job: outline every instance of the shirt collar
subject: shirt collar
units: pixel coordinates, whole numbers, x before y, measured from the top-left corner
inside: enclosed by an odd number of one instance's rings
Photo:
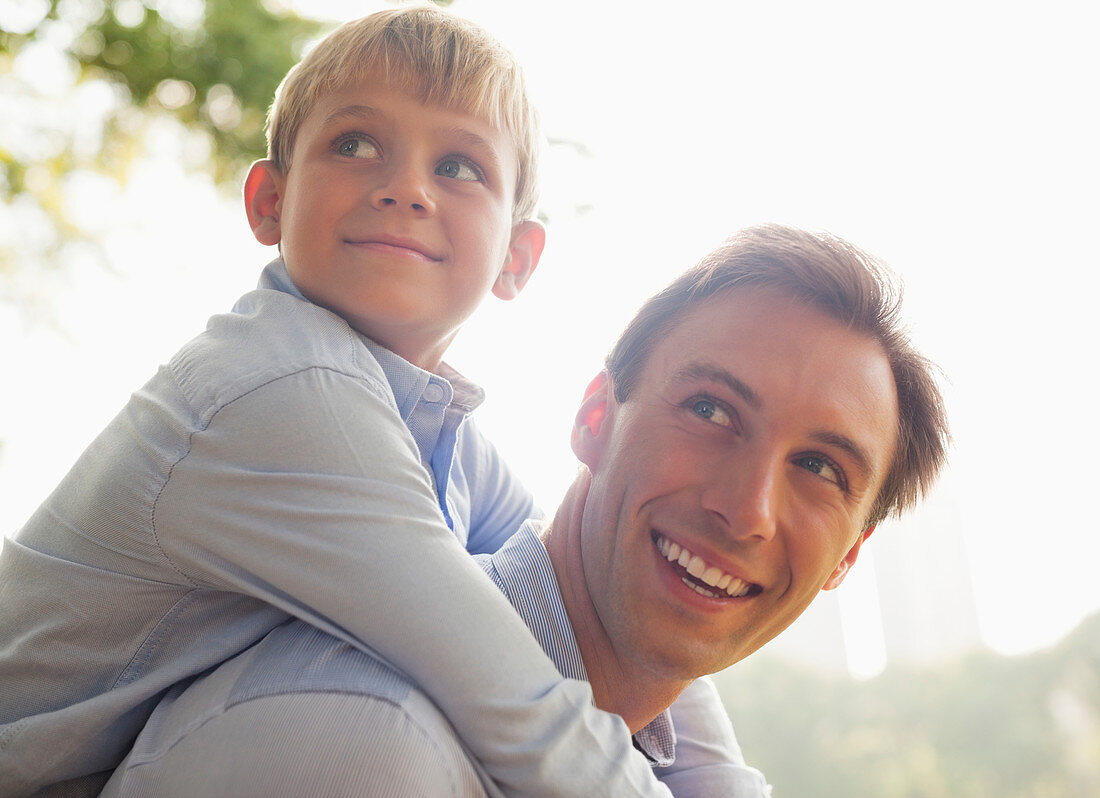
[[[563,676],[570,678],[587,681],[587,676],[576,640],[563,604],[551,561],[539,535],[546,523],[529,519],[494,555],[477,558],[484,569],[503,591]],[[634,735],[635,746],[655,765],[665,767],[674,762],[676,737],[670,714],[667,709]]]
[[[437,375],[421,369],[357,331],[359,337],[383,370],[394,394],[402,419],[406,421],[422,398],[429,385],[436,385],[443,393],[441,399],[446,405],[455,405],[465,413],[470,413],[483,403],[485,395],[481,387],[466,378],[446,363],[441,363]],[[282,257],[269,263],[262,271],[257,288],[281,291],[304,301],[309,301],[299,290],[289,275]]]

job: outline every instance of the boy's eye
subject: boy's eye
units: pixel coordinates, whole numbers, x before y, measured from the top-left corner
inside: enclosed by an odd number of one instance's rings
[[[475,182],[483,179],[481,173],[471,164],[461,159],[449,158],[440,162],[436,168],[435,173],[436,175],[459,180]]]
[[[733,421],[728,412],[715,401],[704,397],[694,399],[690,403],[690,410],[696,415],[718,425],[725,427],[733,427]]]
[[[359,159],[371,159],[378,158],[380,154],[378,147],[368,138],[361,136],[349,136],[338,141],[335,148],[338,154],[345,157]]]
[[[815,455],[803,455],[795,459],[795,464],[842,488],[846,487],[844,476],[840,469],[823,457]]]

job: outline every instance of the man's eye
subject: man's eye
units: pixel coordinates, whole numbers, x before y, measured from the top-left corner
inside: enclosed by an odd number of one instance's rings
[[[730,416],[721,406],[711,399],[703,398],[699,398],[692,401],[690,408],[692,412],[698,416],[718,425],[726,427],[732,427],[732,420]]]
[[[449,158],[439,163],[435,171],[436,175],[459,180],[475,182],[482,180],[482,176],[478,170],[471,164],[459,159]]]
[[[814,455],[805,455],[796,459],[796,464],[805,469],[843,488],[846,486],[843,473],[829,461],[822,457]]]
[[[379,157],[380,154],[377,146],[370,139],[360,136],[351,136],[339,140],[336,145],[336,150],[339,155],[350,158],[361,159],[373,159]]]

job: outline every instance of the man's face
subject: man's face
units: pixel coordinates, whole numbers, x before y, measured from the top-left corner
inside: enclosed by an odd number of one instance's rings
[[[869,511],[891,461],[898,409],[891,370],[881,346],[816,310],[768,289],[741,289],[718,295],[693,308],[654,349],[628,399],[618,405],[608,389],[606,413],[591,439],[574,446],[594,474],[582,521],[581,555],[586,586],[600,621],[618,653],[665,677],[688,679],[724,668],[750,654],[789,625],[822,589],[838,586],[859,550]]]
[[[367,74],[317,101],[298,131],[288,173],[273,172],[277,187],[277,239],[292,279],[307,298],[339,314],[355,328],[416,364],[432,369],[462,323],[491,289],[498,289],[498,279],[511,259],[512,214],[518,164],[511,138],[488,123],[467,113],[422,104],[418,99]]]

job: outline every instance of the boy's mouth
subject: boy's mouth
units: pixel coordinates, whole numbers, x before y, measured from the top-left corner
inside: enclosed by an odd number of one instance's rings
[[[696,592],[706,597],[719,599],[738,598],[761,593],[762,587],[730,574],[715,566],[708,563],[701,557],[658,533],[653,532],[654,543],[664,558],[677,570],[682,581]]]
[[[346,243],[358,247],[372,250],[387,254],[410,257],[429,262],[440,262],[442,258],[416,240],[402,237],[381,234],[352,239],[345,239]]]

